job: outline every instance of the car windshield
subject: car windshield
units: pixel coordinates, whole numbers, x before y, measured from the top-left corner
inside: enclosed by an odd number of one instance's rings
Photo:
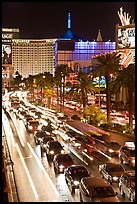
[[[119,144],[115,142],[111,142],[108,146],[113,147],[120,147],[120,145]]]
[[[92,197],[95,198],[99,198],[114,197],[115,195],[115,194],[111,186],[106,186],[108,187],[97,187],[93,189],[92,190]]]
[[[123,171],[124,171],[124,170],[121,165],[117,165],[115,166],[109,166],[107,167],[108,171],[112,172]]]
[[[136,176],[132,177],[131,178],[130,184],[131,188],[135,188],[135,177]]]
[[[57,142],[58,143],[54,142],[52,142],[51,141],[50,146],[51,149],[62,148],[61,144]]]
[[[72,158],[68,155],[60,155],[58,159],[60,163],[60,161],[63,161],[65,162],[72,161]]]
[[[39,125],[39,122],[38,121],[34,122],[36,121],[32,122],[30,122],[31,127],[32,126],[37,125]]]
[[[130,150],[130,155],[131,157],[135,157],[135,150]]]

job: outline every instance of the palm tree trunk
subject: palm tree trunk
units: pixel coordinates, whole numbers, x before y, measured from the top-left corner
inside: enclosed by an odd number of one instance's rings
[[[134,105],[134,99],[133,92],[130,88],[129,91],[129,133],[132,133],[133,129],[133,119]]]
[[[111,103],[110,98],[111,100],[110,89],[110,76],[108,73],[106,76],[106,96],[107,102],[106,100],[107,106],[107,124],[110,125],[110,109]]]

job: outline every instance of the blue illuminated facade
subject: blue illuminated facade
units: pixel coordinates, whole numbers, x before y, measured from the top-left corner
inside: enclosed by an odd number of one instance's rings
[[[91,64],[91,58],[96,55],[105,53],[110,52],[112,52],[116,50],[116,42],[106,41],[108,42],[103,42],[100,30],[99,30],[98,34],[97,39],[96,41],[88,41],[78,36],[74,33],[71,30],[71,23],[70,12],[68,15],[68,28],[66,33],[60,37],[58,39],[58,57],[57,62],[58,60],[58,65],[63,64],[68,64],[74,71],[75,69],[75,65],[77,65],[84,70],[84,68],[87,73],[89,68]]]

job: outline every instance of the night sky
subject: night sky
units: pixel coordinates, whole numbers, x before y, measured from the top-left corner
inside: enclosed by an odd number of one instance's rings
[[[71,16],[71,29],[75,34],[88,40],[93,40],[97,38],[98,31],[100,28],[103,40],[104,41],[110,40],[115,42],[115,28],[116,24],[121,24],[120,20],[117,13],[120,9],[120,7],[123,7],[124,12],[129,13],[131,19],[135,19],[135,2],[129,1],[131,2],[2,2],[2,28],[20,28],[20,38],[27,39],[38,39],[57,38],[61,36],[67,32],[67,22],[68,12]]]

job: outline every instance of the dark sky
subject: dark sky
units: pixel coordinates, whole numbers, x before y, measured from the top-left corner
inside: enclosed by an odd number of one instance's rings
[[[20,28],[20,38],[27,39],[36,39],[57,38],[63,35],[67,30],[67,18],[69,11],[71,15],[71,29],[75,34],[88,40],[96,39],[99,28],[101,31],[102,37],[104,41],[108,40],[115,41],[115,28],[116,24],[121,24],[120,20],[118,16],[117,11],[119,11],[120,7],[123,7],[123,10],[131,16],[131,19],[135,19],[135,2],[131,1],[127,2],[2,2],[2,28]]]

